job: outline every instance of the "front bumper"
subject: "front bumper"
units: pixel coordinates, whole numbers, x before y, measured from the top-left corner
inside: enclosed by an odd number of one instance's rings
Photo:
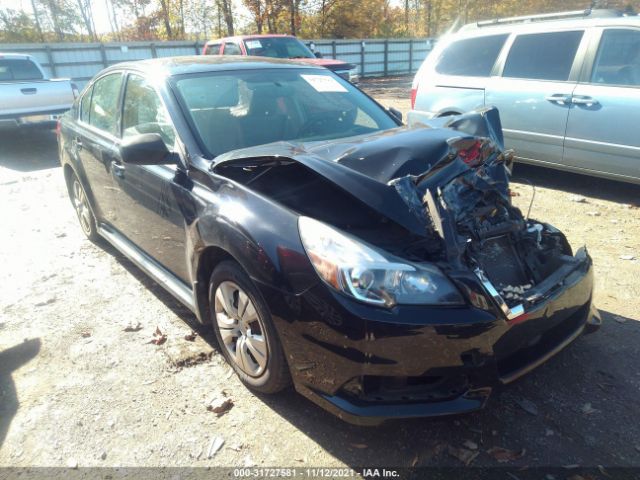
[[[587,327],[593,330],[599,323],[599,315],[592,304],[593,274],[591,260],[587,254],[583,265],[562,279],[562,284],[542,301],[526,309],[522,315],[508,320],[479,281],[474,286],[472,276],[466,279],[475,296],[474,306],[450,308],[419,306],[399,306],[390,310],[375,308],[355,302],[331,291],[323,285],[318,285],[297,297],[285,297],[264,287],[263,292],[271,309],[290,367],[296,389],[308,398],[348,422],[363,425],[375,425],[389,419],[436,416],[469,412],[483,408],[492,390],[500,385],[510,383],[546,361],[578,337]],[[478,302],[478,296],[484,296],[485,302]]]

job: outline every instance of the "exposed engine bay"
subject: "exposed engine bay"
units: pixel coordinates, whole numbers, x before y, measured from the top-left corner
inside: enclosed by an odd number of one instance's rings
[[[508,318],[515,318],[532,305],[561,288],[564,279],[587,260],[586,250],[582,249],[574,257],[564,234],[550,225],[526,217],[512,204],[509,183],[513,153],[504,151],[498,110],[487,110],[444,119],[397,133],[395,137],[379,135],[357,142],[332,142],[315,145],[276,144],[236,152],[214,164],[215,171],[279,202],[301,214],[326,222],[392,253],[415,262],[434,262],[443,270],[472,270]],[[273,154],[274,145],[278,147],[278,155]]]

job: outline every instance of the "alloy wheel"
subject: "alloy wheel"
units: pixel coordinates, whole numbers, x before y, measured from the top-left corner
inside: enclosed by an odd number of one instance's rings
[[[215,313],[217,325],[225,348],[238,368],[248,375],[254,377],[260,377],[267,367],[269,353],[265,336],[265,328],[251,299],[237,284],[231,281],[222,281],[216,290],[215,295]]]
[[[78,216],[81,227],[85,233],[85,234],[90,235],[92,231],[91,216],[91,212],[86,195],[78,179],[74,179],[73,184],[73,204]]]

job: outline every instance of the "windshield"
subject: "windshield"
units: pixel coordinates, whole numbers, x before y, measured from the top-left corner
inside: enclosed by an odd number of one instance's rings
[[[248,55],[253,56],[262,56],[276,58],[315,58],[314,54],[298,39],[290,37],[264,37],[260,38],[250,39],[244,41],[245,47]]]
[[[189,120],[203,149],[208,156],[213,157],[231,150],[280,141],[298,142],[334,139],[370,133],[399,126],[386,111],[352,85],[324,69],[273,69],[212,72],[177,76],[173,78],[172,82],[182,108]]]

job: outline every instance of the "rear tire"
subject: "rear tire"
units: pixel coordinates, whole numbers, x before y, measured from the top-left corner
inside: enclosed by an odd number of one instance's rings
[[[249,277],[236,262],[227,260],[220,263],[214,270],[211,276],[209,286],[209,303],[213,327],[223,354],[240,379],[249,389],[263,393],[275,393],[287,387],[291,381],[289,371],[278,335],[273,324],[269,310],[261,295]]]
[[[70,175],[69,194],[80,224],[81,229],[87,238],[92,242],[96,242],[100,239],[97,229],[96,221],[87,196],[83,186],[76,174],[74,173]]]

